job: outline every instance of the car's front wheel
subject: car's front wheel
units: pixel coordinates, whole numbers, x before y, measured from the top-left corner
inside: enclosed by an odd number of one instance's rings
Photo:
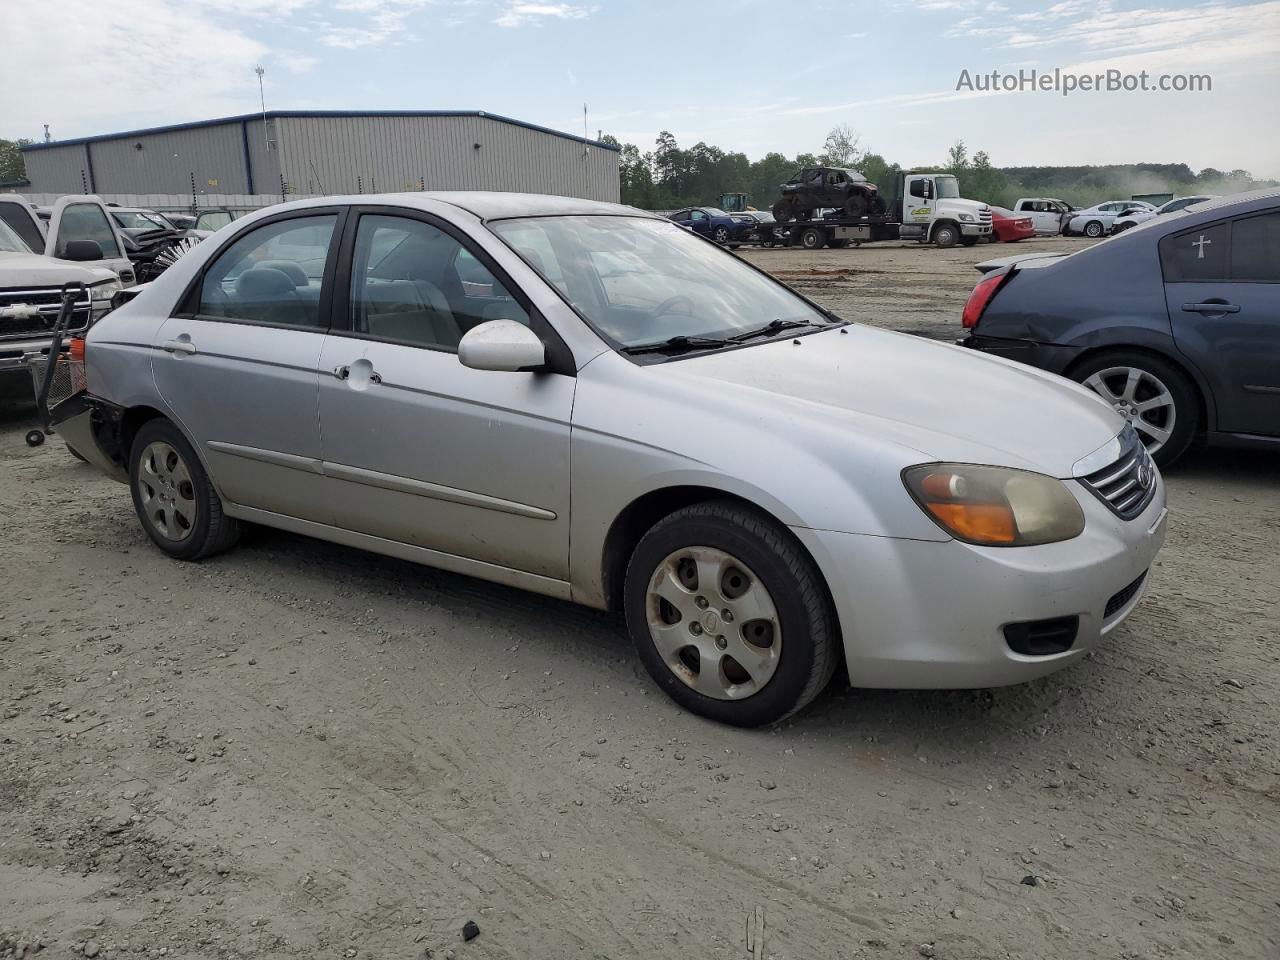
[[[711,501],[684,508],[656,524],[637,544],[628,566],[624,588],[624,604],[628,628],[642,661],[659,686],[681,705],[702,716],[738,726],[756,726],[779,721],[809,703],[830,681],[838,655],[834,618],[816,565],[784,527],[746,506],[729,501]]]
[[[725,227],[722,226],[715,229],[713,236],[714,241],[721,245],[727,245],[731,237],[730,231]]]
[[[158,418],[144,423],[133,440],[130,462],[130,485],[136,512],[146,533],[159,548],[175,559],[199,560],[233,546],[239,534],[237,521],[225,515],[220,498],[194,451],[182,433],[169,421]]]
[[[1178,368],[1158,357],[1146,353],[1115,350],[1096,355],[1069,372],[1070,377],[1088,387],[1105,399],[1133,426],[1157,464],[1163,467],[1173,463],[1186,450],[1198,432],[1200,416],[1198,394],[1194,383]]]
[[[1084,231],[1085,236],[1092,239],[1096,239],[1102,236],[1104,232],[1103,224],[1098,221],[1091,221],[1085,225]]]

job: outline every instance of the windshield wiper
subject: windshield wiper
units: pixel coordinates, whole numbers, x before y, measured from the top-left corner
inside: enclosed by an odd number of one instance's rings
[[[657,352],[690,350],[705,347],[723,346],[733,341],[729,339],[699,336],[677,335],[662,341],[634,345],[623,347],[621,352],[628,354],[639,354]]]
[[[758,337],[770,335],[783,330],[807,327],[814,327],[820,325],[812,321],[775,319],[761,327],[739,333],[727,338],[731,342],[738,343]]]

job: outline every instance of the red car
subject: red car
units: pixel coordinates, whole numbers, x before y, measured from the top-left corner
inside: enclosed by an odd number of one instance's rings
[[[1015,215],[1012,211],[1001,207],[991,206],[994,237],[1001,242],[1014,242],[1035,236],[1033,221],[1028,217]]]

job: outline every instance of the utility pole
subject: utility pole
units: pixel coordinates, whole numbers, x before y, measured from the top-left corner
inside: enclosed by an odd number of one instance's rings
[[[254,72],[257,76],[260,90],[260,98],[266,150],[269,152],[271,148],[271,142],[267,125],[267,119],[265,105],[265,98],[263,82],[263,78],[265,71],[261,65],[257,65]]]

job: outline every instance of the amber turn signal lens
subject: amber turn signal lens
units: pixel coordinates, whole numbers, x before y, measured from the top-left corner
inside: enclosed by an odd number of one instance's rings
[[[992,544],[1014,544],[1018,538],[1013,512],[1005,505],[953,503],[929,503],[926,508],[947,528],[963,539],[974,542]]]
[[[907,489],[922,509],[944,530],[958,539],[975,545],[1011,547],[1057,542],[1078,536],[1083,532],[1085,520],[1081,506],[1062,481],[1048,476],[1018,469],[982,465],[935,463],[908,467],[902,474]]]
[[[84,338],[74,338],[69,341],[69,356],[72,361],[83,363],[85,356],[85,342]]]

